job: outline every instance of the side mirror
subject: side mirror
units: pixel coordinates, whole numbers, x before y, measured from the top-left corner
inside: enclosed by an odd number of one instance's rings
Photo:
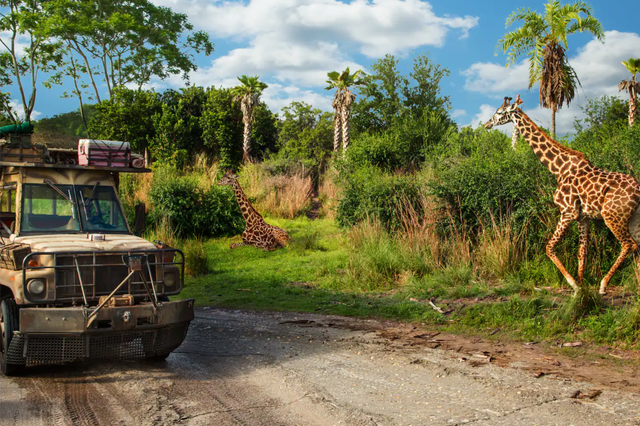
[[[133,230],[135,236],[141,236],[144,232],[146,228],[146,207],[144,203],[139,203],[135,205],[135,216]]]

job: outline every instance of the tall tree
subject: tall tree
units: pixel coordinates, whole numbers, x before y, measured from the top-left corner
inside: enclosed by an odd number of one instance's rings
[[[237,79],[242,83],[232,89],[234,98],[234,102],[240,102],[241,109],[243,116],[244,129],[243,140],[243,162],[252,162],[251,149],[251,136],[252,124],[255,117],[256,109],[260,103],[260,97],[264,89],[268,87],[266,83],[259,81],[259,76],[249,76],[243,75]]]
[[[46,16],[42,8],[42,2],[35,0],[0,0],[0,32],[5,34],[7,38],[0,38],[0,85],[17,87],[23,107],[25,121],[30,121],[36,102],[39,75],[50,71],[61,62],[59,41],[50,40],[48,36],[42,29],[42,23]]]
[[[529,9],[519,8],[506,19],[506,27],[518,21],[524,21],[522,27],[506,34],[498,43],[498,48],[508,55],[507,67],[515,63],[518,58],[525,54],[529,57],[529,89],[540,82],[540,105],[551,110],[551,133],[555,138],[556,128],[555,117],[558,110],[564,105],[568,106],[575,96],[576,87],[580,84],[577,74],[568,61],[566,53],[568,49],[567,36],[579,32],[589,32],[601,41],[605,38],[601,23],[592,16],[592,7],[583,1],[577,1],[573,4],[563,5],[556,0],[546,3],[544,15]]]
[[[188,21],[186,15],[174,12],[167,7],[157,6],[148,0],[125,0],[114,2],[107,2],[103,0],[50,0],[42,3],[48,17],[45,28],[47,34],[64,43],[66,66],[53,76],[51,83],[61,83],[64,76],[73,79],[75,89],[70,92],[81,101],[86,89],[88,98],[100,103],[104,94],[100,92],[106,88],[106,96],[110,99],[117,87],[134,84],[139,90],[155,76],[161,80],[180,73],[186,79],[189,72],[197,69],[193,53],[211,54],[213,45],[204,31],[193,32],[193,26]]]
[[[640,58],[630,58],[625,62],[623,61],[622,63],[632,75],[631,79],[621,81],[618,87],[619,91],[626,90],[630,97],[628,118],[629,126],[633,126],[637,115],[637,95],[640,91],[640,82],[636,81],[635,74],[640,73]]]
[[[350,143],[350,126],[351,108],[356,96],[351,92],[350,87],[365,84],[361,78],[362,70],[358,70],[352,74],[347,66],[346,70],[341,73],[334,71],[328,73],[328,80],[326,81],[329,85],[324,90],[336,90],[332,104],[335,113],[334,118],[334,151],[338,150],[340,145],[340,141],[342,141],[343,152],[347,150]]]

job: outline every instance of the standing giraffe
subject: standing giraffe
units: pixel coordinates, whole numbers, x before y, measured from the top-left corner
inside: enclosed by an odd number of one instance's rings
[[[510,122],[514,123],[514,131],[518,131],[527,141],[537,156],[556,178],[558,187],[554,195],[554,202],[560,210],[560,219],[553,235],[546,247],[546,253],[561,272],[576,294],[583,281],[588,235],[588,224],[590,219],[602,219],[622,245],[622,250],[614,264],[600,283],[599,294],[605,294],[607,285],[618,268],[628,255],[636,250],[640,241],[640,185],[629,175],[602,170],[590,164],[582,153],[562,145],[548,136],[518,107],[523,102],[518,95],[514,103],[510,104],[511,98],[505,97],[503,104],[483,127],[487,129]],[[555,254],[555,247],[566,233],[572,222],[578,220],[579,228],[578,284]]]
[[[220,185],[228,185],[232,186],[236,198],[241,210],[241,212],[246,223],[246,227],[242,235],[243,242],[229,245],[231,249],[247,245],[251,245],[264,250],[262,251],[271,251],[281,247],[286,247],[291,242],[291,238],[285,231],[278,227],[266,223],[263,218],[253,207],[244,193],[237,179],[237,176],[228,171],[217,184]]]

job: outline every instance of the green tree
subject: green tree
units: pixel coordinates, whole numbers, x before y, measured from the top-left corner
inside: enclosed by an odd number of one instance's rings
[[[508,55],[507,67],[512,64],[525,53],[529,58],[529,89],[540,82],[540,105],[551,110],[551,133],[554,138],[556,128],[555,117],[557,112],[564,104],[568,106],[575,96],[576,87],[580,84],[576,73],[569,63],[566,54],[568,47],[567,36],[579,32],[589,32],[602,41],[605,36],[600,22],[592,16],[592,8],[586,2],[578,1],[569,5],[563,5],[556,0],[546,3],[544,15],[532,10],[521,8],[512,13],[506,20],[506,27],[518,21],[524,21],[522,27],[506,34],[498,43],[498,48]]]
[[[269,155],[278,152],[278,139],[277,116],[270,111],[268,107],[264,102],[260,102],[258,108],[256,108],[254,121],[251,130],[251,142],[254,160],[260,161]]]
[[[196,155],[204,150],[202,123],[201,119],[206,103],[206,92],[203,88],[192,86],[179,91],[169,90],[162,93],[159,100],[162,104],[161,111],[156,112],[151,119],[155,132],[155,137],[151,138],[149,146],[151,153],[156,160],[173,164],[180,168]]]
[[[58,135],[64,135],[75,136],[85,138],[89,136],[79,109],[78,110],[65,113],[57,114],[51,117],[39,119],[35,122],[35,132],[40,133]],[[95,105],[85,105],[84,113],[89,121],[95,112]]]
[[[262,93],[268,86],[266,83],[259,81],[259,76],[249,76],[243,75],[237,79],[242,83],[233,88],[234,102],[240,102],[241,111],[242,111],[244,127],[243,142],[243,162],[252,162],[251,145],[252,126],[255,116],[256,110],[260,104],[260,97]]]
[[[242,161],[243,125],[243,116],[241,111],[234,99],[234,95],[231,89],[220,89],[210,88],[207,94],[206,105],[201,118],[201,123],[203,131],[203,142],[205,150],[210,157],[219,159],[220,168],[237,170]]]
[[[365,84],[361,78],[362,70],[358,70],[352,74],[347,66],[347,69],[341,73],[334,71],[328,73],[328,80],[326,81],[329,85],[324,90],[335,90],[334,99],[332,103],[334,110],[334,135],[333,148],[336,152],[340,145],[341,140],[344,152],[348,149],[350,142],[350,126],[351,108],[356,96],[351,92],[350,87]]]
[[[406,166],[417,165],[424,160],[427,153],[444,140],[448,132],[454,127],[448,112],[450,108],[449,98],[441,94],[441,80],[448,75],[449,71],[430,60],[426,54],[420,54],[415,57],[412,69],[409,75],[402,75],[398,69],[399,60],[390,54],[372,64],[371,73],[364,77],[365,85],[359,89],[359,100],[354,104],[352,120],[356,139],[363,135],[384,135],[384,137],[366,139],[375,145],[378,158],[387,156],[395,158]],[[370,151],[364,148],[363,155],[371,155]],[[388,164],[396,164],[394,160]]]
[[[34,0],[0,0],[0,7],[4,9],[0,14],[0,31],[6,35],[0,41],[0,85],[17,87],[23,107],[24,121],[30,121],[36,103],[39,74],[49,72],[61,63],[60,45],[58,41],[50,39],[43,29],[43,22],[46,16],[42,7],[42,2]],[[18,42],[27,39],[27,46],[23,49]],[[6,110],[8,104],[3,101],[3,106]],[[5,101],[8,96],[4,96]]]
[[[294,102],[282,109],[282,116],[278,124],[280,150],[277,156],[288,160],[302,163],[306,167],[315,171],[314,176],[324,168],[331,154],[333,146],[332,140],[333,128],[333,118],[331,112],[324,112],[303,102]]]
[[[622,63],[632,75],[631,79],[621,81],[618,87],[620,91],[624,90],[628,93],[630,98],[629,103],[629,109],[628,118],[629,126],[633,126],[637,115],[637,95],[640,90],[640,82],[636,81],[635,75],[640,72],[640,58],[631,58]]]
[[[162,112],[162,103],[159,95],[152,91],[138,91],[121,87],[114,90],[112,98],[103,101],[95,106],[95,114],[89,122],[89,135],[94,138],[125,141],[130,142],[133,150],[144,151],[148,146],[149,141],[157,135],[151,117]]]
[[[66,50],[66,66],[53,76],[51,83],[62,83],[64,77],[70,77],[74,83],[74,88],[69,95],[78,97],[82,106],[82,96],[86,89],[91,89],[89,99],[102,102],[100,79],[105,85],[109,99],[118,87],[133,84],[140,89],[154,77],[161,79],[180,74],[186,79],[189,72],[197,69],[193,54],[198,53],[212,54],[213,45],[204,31],[193,32],[193,26],[188,21],[186,15],[173,12],[170,8],[154,5],[150,0],[129,0],[113,2],[98,0],[51,0],[42,3],[47,13],[46,33],[63,43]]]

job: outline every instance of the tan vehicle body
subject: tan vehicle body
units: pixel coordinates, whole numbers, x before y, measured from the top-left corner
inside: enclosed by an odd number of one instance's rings
[[[108,359],[147,358],[164,358],[183,341],[193,315],[193,299],[169,301],[167,296],[179,294],[183,284],[184,257],[179,250],[158,246],[133,234],[122,214],[122,207],[117,195],[119,169],[103,167],[57,166],[41,164],[11,165],[1,162],[3,195],[0,217],[2,223],[0,249],[0,299],[13,299],[19,320],[7,349],[3,351],[8,363],[19,366],[60,363],[86,358]],[[98,197],[79,200],[83,193],[93,196],[96,188],[114,195],[108,201],[113,217],[119,218],[118,231],[85,231],[84,213],[87,220],[87,203],[103,203]],[[25,196],[25,188],[39,185],[37,190],[62,193],[59,199],[34,200]],[[53,232],[37,232],[22,221],[44,223],[48,218],[58,225]],[[27,213],[33,211],[34,203],[52,207],[53,215]],[[30,284],[34,280],[44,284],[44,290],[32,295]],[[62,205],[72,212],[67,216],[57,216],[56,207]],[[69,188],[65,193],[60,187]]]

